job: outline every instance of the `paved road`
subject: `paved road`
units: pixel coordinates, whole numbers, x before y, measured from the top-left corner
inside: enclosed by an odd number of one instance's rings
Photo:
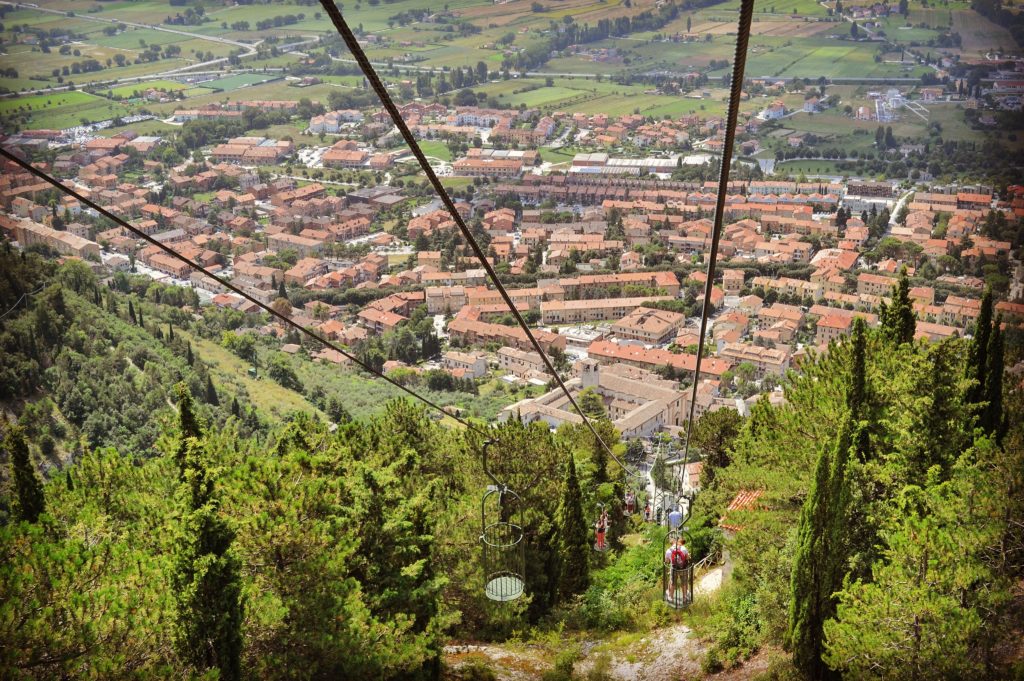
[[[909,190],[902,194],[895,204],[891,212],[889,223],[890,228],[887,232],[887,234],[891,232],[891,228],[897,225],[897,217],[902,207],[910,198],[914,194],[914,190]]]

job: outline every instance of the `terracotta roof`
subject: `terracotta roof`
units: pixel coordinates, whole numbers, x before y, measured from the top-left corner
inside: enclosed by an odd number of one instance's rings
[[[725,530],[735,532],[741,530],[743,526],[726,523],[727,514],[731,511],[748,511],[755,510],[757,501],[762,495],[764,490],[758,489],[756,490],[740,490],[728,506],[725,513],[719,521],[719,525]]]

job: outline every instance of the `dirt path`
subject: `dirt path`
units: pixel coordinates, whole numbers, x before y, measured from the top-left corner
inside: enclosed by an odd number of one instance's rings
[[[575,664],[574,677],[584,678],[593,671],[604,672],[605,677],[619,681],[676,681],[680,679],[704,678],[700,663],[705,654],[705,647],[693,634],[692,630],[683,623],[655,630],[634,643],[615,647],[614,655],[605,651],[604,641],[584,641],[581,659]],[[475,663],[482,664],[492,669],[501,681],[521,681],[538,678],[552,667],[551,653],[539,647],[465,644],[445,647],[445,660],[448,666],[455,669]],[[695,585],[695,595],[699,598],[720,588],[723,578],[723,568],[719,566],[702,575]],[[732,681],[747,678],[760,667],[754,659],[742,668],[710,678]]]

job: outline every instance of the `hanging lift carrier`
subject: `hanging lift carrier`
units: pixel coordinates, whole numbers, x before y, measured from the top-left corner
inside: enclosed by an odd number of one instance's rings
[[[489,440],[483,445],[483,469],[493,484],[488,486],[481,503],[481,531],[480,539],[483,549],[483,562],[485,594],[488,599],[500,602],[512,601],[523,595],[525,583],[525,566],[522,499],[504,483],[498,480],[488,467],[488,449],[494,442]]]
[[[663,544],[663,553],[665,557],[663,563],[662,585],[665,603],[676,610],[689,606],[693,602],[694,588],[694,571],[693,562],[688,556],[682,564],[678,564],[670,550],[681,539],[685,539],[685,529],[681,529],[668,531]]]

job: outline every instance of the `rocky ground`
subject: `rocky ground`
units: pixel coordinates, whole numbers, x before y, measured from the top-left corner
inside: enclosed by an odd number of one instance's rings
[[[585,641],[582,646],[582,653],[574,668],[574,678],[598,678],[622,681],[671,681],[708,678],[718,681],[740,681],[752,678],[767,668],[768,655],[757,655],[739,668],[705,677],[699,665],[705,654],[705,647],[685,624],[677,624],[653,631],[648,635],[626,645],[616,645],[614,653],[609,653],[600,641]],[[540,647],[465,644],[448,646],[445,650],[445,662],[450,669],[458,669],[475,664],[491,668],[501,681],[524,681],[539,678],[552,667],[550,652]],[[704,574],[696,584],[695,591],[698,598],[716,590],[722,585],[723,569],[719,567]]]

